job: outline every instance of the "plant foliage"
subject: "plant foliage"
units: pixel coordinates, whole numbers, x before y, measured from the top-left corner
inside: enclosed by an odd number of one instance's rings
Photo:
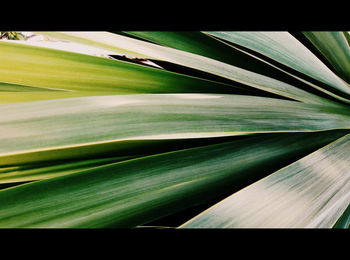
[[[19,32],[1,32],[0,51],[0,228],[146,228],[232,228],[237,227],[260,228],[273,227],[292,228],[349,228],[350,182],[350,52],[348,32],[201,32],[161,31],[87,32],[34,32],[47,41],[21,40]]]

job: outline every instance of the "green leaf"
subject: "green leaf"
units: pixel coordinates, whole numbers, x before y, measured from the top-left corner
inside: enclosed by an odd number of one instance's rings
[[[0,41],[0,228],[22,227],[81,228],[160,226],[180,213],[183,223],[193,217],[193,211],[211,207],[205,214],[233,197],[252,192],[256,197],[250,196],[239,209],[228,216],[225,211],[220,217],[229,219],[237,214],[245,215],[241,220],[265,227],[276,226],[296,226],[345,228],[349,226],[349,165],[350,111],[349,86],[328,62],[324,64],[310,51],[312,44],[300,34],[301,43],[285,32],[246,32],[253,36],[243,45],[204,32],[122,32],[123,36],[106,32],[41,32],[64,40]],[[110,54],[149,59],[164,68],[155,68],[107,58]],[[336,32],[326,44],[338,45],[329,56],[336,57],[348,42],[348,32]],[[175,227],[180,223],[165,223],[166,227]],[[336,62],[346,64],[339,57]],[[338,43],[341,34],[344,39]]]
[[[202,33],[198,31],[126,31],[125,34],[133,35],[161,45],[184,51],[208,57],[222,61],[230,64],[232,57],[227,54],[232,54],[232,48],[213,39]]]
[[[106,142],[89,145],[83,145],[69,148],[48,150],[18,154],[6,158],[7,166],[0,167],[0,184],[28,182],[31,181],[40,180],[68,174],[86,169],[111,163],[145,156],[155,154],[185,149],[230,141],[243,137],[245,136],[239,136],[235,137],[199,138],[180,139],[166,140],[167,139],[153,140],[137,140],[110,142]]]
[[[281,81],[259,74],[222,62],[199,55],[166,47],[151,43],[107,32],[61,32],[63,34],[101,43],[139,53],[153,59],[165,61],[213,74],[233,81],[242,84],[265,91],[307,103],[324,104],[329,104],[334,103],[330,101]]]
[[[6,165],[34,160],[53,159],[50,157],[64,157],[75,156],[83,151],[90,153],[102,151],[109,145],[111,150],[116,145],[125,145],[134,140],[156,140],[165,139],[170,140],[179,139],[244,135],[253,133],[318,131],[350,128],[349,109],[307,104],[270,98],[237,95],[183,94],[151,94],[147,95],[119,95],[51,100],[0,105],[0,122],[1,126],[0,145],[0,165]]]
[[[0,82],[0,93],[3,94],[2,92],[35,92],[36,95],[37,93],[38,92],[48,92],[55,91],[54,89],[31,86],[30,86],[15,84],[10,83]],[[18,96],[18,93],[17,94]]]
[[[0,68],[1,85],[6,87],[7,92],[10,84],[15,84],[10,93],[2,92],[0,98],[0,103],[4,103],[34,99],[35,100],[42,98],[47,99],[68,97],[102,95],[111,94],[150,93],[191,93],[195,92],[200,93],[210,92],[233,93],[249,93],[233,86],[187,76],[130,63],[87,55],[45,48],[5,42],[0,42],[0,53],[1,57]],[[23,91],[33,90],[36,88],[51,90],[50,92],[42,93],[13,93],[12,90],[20,90],[19,85],[25,85]],[[52,90],[56,91],[54,94]]]
[[[206,33],[189,31],[178,31],[174,32],[164,31],[128,31],[123,33],[128,36],[136,36],[149,41],[169,47],[203,56],[223,62],[250,71],[279,80],[294,86],[308,90],[310,90],[310,85],[318,89],[320,88],[311,83],[272,64],[235,46]]]
[[[342,78],[350,84],[350,49],[348,41],[345,36],[343,32],[333,31],[314,31],[310,32],[302,32],[307,38],[318,50],[326,59],[330,64],[332,69]],[[350,87],[348,84],[348,88],[350,91]]]
[[[286,32],[208,32],[209,34],[246,47],[258,52],[287,66],[292,68],[297,71],[309,76],[332,87],[336,90],[347,95],[347,97],[350,97],[350,89],[349,85],[345,83],[336,75],[330,70],[310,51],[301,43],[290,34]],[[350,65],[349,58],[349,49],[347,45],[347,61]],[[340,61],[343,60],[343,65],[345,65],[344,56],[339,60],[339,55],[335,58]],[[327,46],[326,49],[333,52],[333,46]],[[306,35],[313,34],[310,32],[306,33]],[[346,66],[342,68],[346,71]],[[323,41],[327,42],[328,38]]]
[[[67,228],[120,227],[126,227],[139,225],[197,204],[206,202],[208,198],[212,198],[253,181],[270,171],[327,143],[337,137],[344,135],[344,131],[309,133],[275,134],[254,136],[240,140],[145,157],[99,167],[63,176],[21,185],[0,191],[0,227],[29,227],[33,228],[44,227]]]
[[[119,48],[118,46],[111,44],[111,41],[105,32],[92,32],[88,31],[82,32],[65,32],[43,31],[33,32],[37,35],[43,35],[44,37],[48,37],[61,40],[61,41],[65,41],[77,43],[107,51],[112,55],[125,55],[130,57],[149,58],[149,56],[143,54],[138,51],[134,52],[127,49],[129,48]],[[100,37],[81,37],[84,35],[88,36],[93,34],[96,35],[104,35],[105,37],[103,41],[100,40]]]
[[[129,159],[136,157],[137,156],[122,156],[118,157],[114,157],[95,159],[90,159],[75,161],[55,161],[47,163],[14,166],[10,167],[4,167],[0,168],[0,184],[15,183],[27,182],[39,180],[48,179],[54,177],[70,174],[84,170],[91,169],[95,167]]]
[[[269,72],[268,76],[272,74],[268,65],[240,51],[235,49],[228,45],[201,32],[191,31],[126,31],[126,35],[136,36],[161,45],[184,51],[203,56],[246,69],[265,75]]]
[[[342,215],[337,221],[336,224],[332,227],[335,228],[350,228],[350,203],[347,208]]]
[[[343,32],[346,39],[349,47],[350,47],[350,35],[348,31],[345,31]]]
[[[269,228],[331,228],[350,204],[350,163],[349,159],[350,153],[350,135],[346,135],[338,140],[253,184],[235,193],[181,226],[183,228]]]

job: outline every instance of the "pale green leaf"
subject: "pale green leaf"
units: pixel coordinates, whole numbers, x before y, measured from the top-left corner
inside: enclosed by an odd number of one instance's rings
[[[318,131],[350,128],[349,109],[307,104],[270,98],[237,95],[181,94],[151,94],[147,95],[119,95],[50,100],[0,105],[0,165],[4,165],[54,156],[63,156],[67,158],[84,150],[90,153],[97,152],[96,147],[103,150],[103,144],[110,147],[123,144],[135,140],[143,140],[178,139],[229,136],[256,133]]]
[[[350,203],[350,134],[342,138],[280,170],[230,196],[181,226],[181,228],[304,228],[332,228]]]
[[[234,48],[208,35],[201,32],[191,31],[128,31],[123,33],[127,35],[136,36],[161,45],[184,51],[200,55],[239,67],[245,69],[256,72],[261,74],[276,77],[283,75],[281,73],[277,75],[275,71],[271,67],[249,55],[245,54],[241,51]]]
[[[97,48],[105,51],[112,55],[125,55],[131,57],[148,58],[152,58],[137,51],[131,51],[126,48],[119,48],[118,46],[110,44],[108,41],[101,41],[98,37],[94,38],[94,37],[90,38],[82,37],[80,36],[85,33],[91,34],[94,33],[98,33],[98,34],[102,33],[101,31],[97,32],[90,32],[92,31],[84,32],[66,32],[44,31],[34,31],[35,34],[50,38],[57,39],[64,41],[72,42],[80,44],[91,47]],[[54,49],[56,46],[52,45],[47,45]]]
[[[282,69],[279,67],[246,51],[209,34],[200,32],[186,31],[128,31],[123,33],[127,36],[135,36],[161,45],[200,55],[226,63],[250,71],[279,80],[299,88],[321,94],[322,96],[322,91],[325,92],[331,96],[334,96],[334,94],[324,90],[320,91],[315,91],[315,88],[319,90],[321,88],[314,84],[300,77],[295,74]],[[339,99],[344,100],[344,98],[336,97]]]
[[[208,32],[209,34],[246,47],[258,52],[287,66],[292,68],[297,71],[309,76],[332,87],[336,90],[346,94],[348,98],[350,94],[350,87],[335,74],[324,64],[309,50],[300,42],[290,34],[287,32]],[[331,46],[327,46],[326,50],[334,50]],[[346,70],[346,66],[342,69]],[[347,51],[349,53],[349,47]]]
[[[165,61],[181,65],[187,67],[206,72],[232,80],[249,86],[255,88],[272,93],[307,103],[325,104],[334,103],[330,101],[281,81],[256,73],[216,60],[188,52],[175,49],[115,34],[106,32],[59,32],[62,34],[77,37],[91,41],[94,41],[134,52],[137,52],[153,59]]]
[[[310,32],[302,32],[306,37],[318,50],[326,59],[329,63],[334,71],[342,78],[350,84],[350,49],[348,41],[345,36],[343,32],[333,31],[312,31]],[[350,88],[349,84],[348,86],[349,90]]]

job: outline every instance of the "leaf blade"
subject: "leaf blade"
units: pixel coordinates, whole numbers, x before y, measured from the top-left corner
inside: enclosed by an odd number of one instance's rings
[[[350,87],[341,80],[330,70],[310,51],[290,34],[286,32],[206,32],[212,35],[239,44],[259,52],[270,58],[272,58],[279,62],[329,85],[347,95],[350,95]]]
[[[350,203],[350,196],[349,189],[350,181],[348,156],[350,151],[349,146],[350,135],[345,136],[280,170],[232,195],[181,226],[181,228],[208,228],[212,227],[219,228],[239,227],[260,228],[264,227],[297,228],[331,228]]]
[[[51,150],[53,155],[60,150],[64,157],[68,149],[83,146],[88,146],[109,143],[116,144],[127,141],[140,140],[182,139],[239,135],[244,134],[274,132],[291,132],[318,131],[349,128],[349,113],[345,108],[341,108],[303,104],[298,102],[259,97],[227,95],[185,94],[151,94],[147,95],[119,95],[50,100],[4,105],[0,105],[0,121],[1,125],[0,148],[0,165],[4,165],[17,160],[33,160],[41,157],[40,152]]]
[[[78,95],[85,96],[113,94],[152,93],[199,93],[208,91],[213,93],[218,92],[226,92],[230,93],[237,91],[245,91],[233,86],[192,77],[152,68],[120,61],[86,55],[82,54],[44,48],[4,42],[0,42],[0,54],[2,58],[0,64],[0,74],[2,84],[15,84],[35,88],[41,87],[41,89],[47,88],[58,92],[48,92],[38,95],[32,93],[19,95],[15,93],[3,92],[0,98],[0,102],[10,102],[24,99],[23,95],[29,98],[41,98],[45,99],[55,97],[73,97]]]
[[[342,78],[349,83],[350,81],[350,48],[346,37],[343,32],[339,32],[333,31],[329,32],[323,31],[318,31],[314,32],[302,32],[308,39],[320,52],[327,60],[331,65],[334,71]]]
[[[216,194],[229,190],[246,178],[257,178],[256,174],[261,175],[261,165],[269,168],[286,160],[292,160],[298,154],[307,152],[334,139],[335,135],[344,135],[344,132],[332,133],[306,133],[286,134],[283,138],[279,135],[260,136],[236,141],[156,155],[95,168],[90,170],[18,186],[0,191],[0,227],[7,227],[101,227],[122,227],[135,226],[203,201]],[[307,145],[303,144],[306,137],[309,141]],[[292,141],[293,145],[285,146]]]
[[[187,52],[146,42],[115,34],[104,32],[65,32],[63,33],[72,36],[95,41],[135,52],[139,52],[148,57],[155,59],[162,60],[203,71],[232,80],[233,82],[237,82],[265,91],[282,96],[308,103],[325,104],[329,104],[330,101],[310,93],[278,80],[234,66],[213,59]]]

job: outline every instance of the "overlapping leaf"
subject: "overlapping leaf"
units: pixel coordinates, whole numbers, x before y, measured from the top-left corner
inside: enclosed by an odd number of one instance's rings
[[[4,42],[0,42],[0,51],[1,59],[0,64],[1,90],[0,103],[7,103],[17,101],[27,101],[43,99],[51,99],[67,97],[88,96],[112,94],[153,93],[250,93],[234,86],[191,77],[120,61],[63,51]],[[12,91],[23,90],[20,95]],[[37,93],[40,89],[48,92]],[[54,95],[48,91],[55,91]]]
[[[210,34],[238,44],[251,49],[279,62],[298,71],[330,86],[349,97],[350,91],[349,85],[345,83],[324,64],[309,50],[301,43],[290,34],[286,32],[207,32]],[[348,55],[349,49],[343,48],[343,52],[337,51],[338,55],[343,54],[342,59],[336,58],[340,63],[343,59],[342,69],[346,70],[346,62],[349,59],[344,54]],[[326,50],[334,50],[331,46],[327,46]],[[310,31],[308,34],[313,35]],[[321,87],[320,89],[324,91]]]
[[[324,104],[334,103],[329,100],[305,91],[290,84],[251,71],[200,55],[163,46],[111,33],[103,32],[63,32],[56,35],[63,34],[65,37],[70,36],[82,38],[82,39],[96,42],[138,53],[149,58],[166,61],[195,69],[201,71],[207,72],[254,88],[278,95],[307,103]]]
[[[350,163],[349,159],[350,153],[350,134],[333,143],[301,159],[290,165],[234,194],[181,226],[187,228],[229,228],[238,227],[261,228],[277,227],[308,228],[331,228],[346,209],[350,203]]]
[[[346,71],[346,59],[339,58],[340,49],[345,50],[344,44],[338,44],[335,53],[330,54],[324,37],[316,37],[321,43],[313,42],[324,56],[341,66],[343,70],[327,68],[315,55],[288,33],[252,32],[195,32],[126,32],[121,35],[104,32],[41,32],[47,35],[103,49],[114,54],[147,58],[181,66],[181,74],[115,60],[75,53],[0,41],[1,60],[0,65],[0,103],[11,103],[0,105],[0,185],[0,193],[0,227],[122,227],[139,226],[194,206],[221,200],[230,195],[234,194],[187,223],[182,227],[230,227],[235,226],[258,227],[347,227],[349,222],[349,176],[348,171],[350,116],[348,84],[340,79]],[[279,67],[237,47],[238,45],[255,51],[293,70],[284,71],[282,66],[276,74],[273,68]],[[216,75],[213,80],[191,74],[189,69]],[[292,76],[295,80],[288,81],[282,74]],[[318,91],[303,87],[304,82]],[[266,97],[265,93],[273,93],[275,98]]]
[[[342,78],[350,84],[350,49],[348,41],[346,38],[346,33],[334,31],[329,32],[321,31],[314,32],[302,32],[315,46],[330,64],[332,69]]]
[[[306,134],[279,134],[253,137],[235,141],[146,157],[113,164],[71,174],[18,186],[0,191],[0,227],[124,227],[139,225],[190,206],[204,203],[208,198],[215,197],[250,181],[254,181],[274,168],[326,143],[338,136],[344,135],[344,131],[330,133]]]

